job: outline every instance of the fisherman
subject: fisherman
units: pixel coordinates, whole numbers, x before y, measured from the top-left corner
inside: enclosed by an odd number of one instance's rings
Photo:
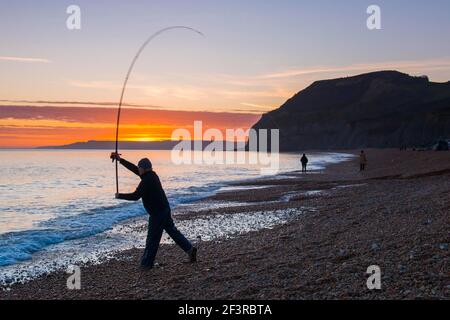
[[[112,152],[110,158],[119,162],[126,168],[141,177],[141,181],[135,192],[127,194],[117,193],[116,199],[132,201],[137,201],[142,198],[144,207],[149,214],[149,220],[145,251],[141,259],[141,266],[146,269],[150,269],[154,267],[154,262],[159,246],[163,231],[164,229],[179,247],[180,246],[189,256],[189,262],[193,263],[197,261],[197,248],[193,246],[175,226],[171,214],[170,206],[158,176],[153,170],[151,161],[146,158],[140,160],[137,166],[120,157],[118,153]]]
[[[302,168],[302,172],[306,173],[307,171],[308,157],[307,159],[306,154],[302,154],[304,155],[302,156],[300,162],[301,160]]]
[[[365,150],[361,150],[360,157],[359,155],[360,161],[360,171],[365,171],[365,167],[367,163],[367,160],[366,155],[364,151]]]

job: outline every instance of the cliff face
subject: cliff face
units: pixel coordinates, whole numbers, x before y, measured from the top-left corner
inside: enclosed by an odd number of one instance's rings
[[[394,71],[382,71],[346,78],[318,81],[295,95],[278,109],[263,115],[260,121],[254,125],[254,129],[280,129],[280,151],[293,151],[309,149],[324,149],[415,146],[430,145],[440,138],[450,138],[450,83],[432,83],[425,77],[414,77]]]

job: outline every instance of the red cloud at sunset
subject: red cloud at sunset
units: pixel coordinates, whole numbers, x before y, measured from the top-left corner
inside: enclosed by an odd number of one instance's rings
[[[114,140],[117,110],[113,108],[97,107],[60,107],[54,106],[48,107],[26,106],[0,106],[0,148],[48,146],[66,144],[75,142],[91,140]],[[241,128],[248,129],[259,119],[260,115],[242,113],[178,111],[155,110],[132,108],[127,108],[122,110],[120,136],[121,141],[143,141],[170,140],[173,129],[182,128],[191,129],[195,121],[203,121],[203,128],[216,128],[220,130]]]

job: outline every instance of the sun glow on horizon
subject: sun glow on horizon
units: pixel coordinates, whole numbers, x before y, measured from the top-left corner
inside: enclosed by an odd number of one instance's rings
[[[57,146],[94,140],[99,141],[114,141],[116,129],[116,108],[54,107],[12,106],[0,106],[0,148],[29,148],[45,146]],[[124,108],[120,124],[119,141],[150,142],[171,140],[173,131],[181,128],[192,132],[194,121],[203,121],[205,129],[216,128],[223,132],[227,129],[248,129],[259,119],[261,115],[236,113],[220,113],[181,111],[130,109]]]

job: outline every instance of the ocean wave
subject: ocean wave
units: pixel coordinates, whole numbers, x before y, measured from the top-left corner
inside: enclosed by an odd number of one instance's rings
[[[135,203],[122,203],[118,205],[112,206],[101,207],[84,212],[80,214],[70,215],[70,208],[65,208],[67,212],[59,217],[44,221],[38,224],[35,229],[23,231],[0,234],[0,266],[5,266],[31,259],[33,254],[43,249],[48,246],[71,240],[92,236],[105,231],[111,228],[119,222],[143,215],[147,214],[140,201]],[[192,186],[185,189],[175,190],[170,190],[168,194],[172,207],[200,200],[210,196],[226,183],[214,184],[197,187]]]
[[[23,231],[6,233],[0,235],[0,266],[4,266],[31,259],[33,253],[39,251],[48,246],[70,240],[87,237],[103,232],[111,228],[115,224],[121,221],[145,214],[143,207],[137,203],[127,203],[109,207],[104,207],[90,210],[85,213],[72,216],[64,216],[48,220],[38,224],[35,229]]]
[[[142,226],[146,224],[145,220],[136,219],[115,225],[112,229],[88,238],[77,239],[60,243],[44,249],[31,260],[17,265],[4,266],[0,275],[0,290],[5,289],[15,283],[24,283],[42,275],[57,271],[67,270],[68,266],[73,265],[82,266],[86,264],[97,264],[112,258],[119,252],[133,248],[143,248],[145,243],[146,231]],[[199,241],[209,241],[232,238],[240,234],[263,229],[269,229],[277,225],[283,224],[304,213],[303,209],[290,208],[285,209],[245,212],[233,214],[219,214],[212,217],[183,220],[177,222],[177,228],[190,240],[198,244]],[[175,244],[168,236],[164,235],[160,241],[164,244]]]

